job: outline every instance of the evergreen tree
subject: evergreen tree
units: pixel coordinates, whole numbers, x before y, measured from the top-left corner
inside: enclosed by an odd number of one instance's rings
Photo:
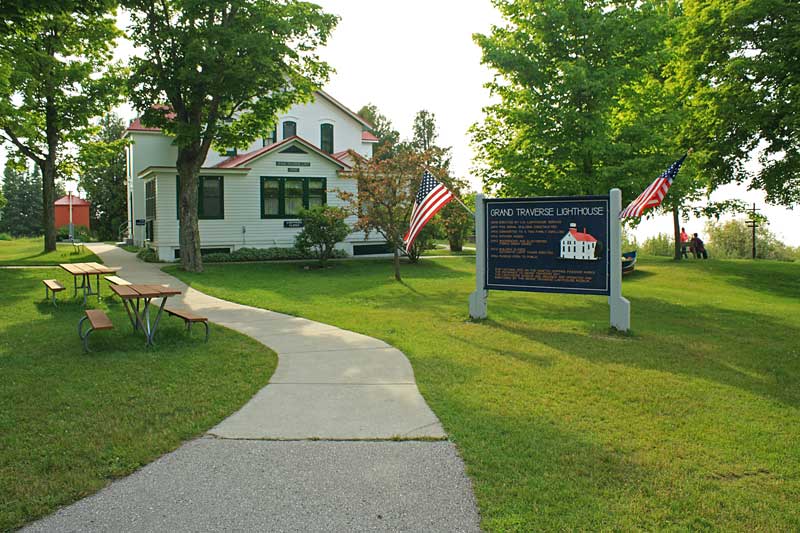
[[[92,228],[100,240],[113,240],[118,238],[118,228],[127,218],[125,139],[121,138],[126,126],[121,118],[114,114],[108,114],[101,119],[98,130],[89,142],[82,145],[80,157],[80,187],[87,192],[87,198],[91,203]]]
[[[375,105],[370,103],[362,107],[357,113],[362,118],[373,125],[372,131],[379,140],[374,147],[373,153],[377,157],[388,157],[392,155],[395,147],[399,144],[400,136],[399,132],[393,128],[391,120],[381,113]]]
[[[0,232],[10,233],[14,237],[27,236],[36,236],[42,234],[42,213],[41,176],[38,167],[33,167],[33,171],[29,171],[24,165],[17,165],[12,162],[8,162],[4,170],[2,193],[6,200],[6,204],[2,209],[2,216],[0,216]]]

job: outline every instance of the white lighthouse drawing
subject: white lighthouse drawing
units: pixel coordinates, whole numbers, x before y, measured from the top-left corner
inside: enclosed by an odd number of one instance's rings
[[[585,260],[597,260],[596,253],[597,239],[585,231],[584,227],[583,232],[579,232],[575,223],[570,223],[569,230],[561,240],[560,258],[564,259]]]

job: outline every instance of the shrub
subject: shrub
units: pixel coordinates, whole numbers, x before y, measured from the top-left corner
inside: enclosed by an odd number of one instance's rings
[[[160,262],[156,250],[150,248],[144,247],[136,254],[139,259],[149,263],[153,263]]]
[[[2,232],[4,233],[0,233],[0,240],[4,240],[7,241],[12,240],[12,236],[8,233]]]
[[[301,250],[297,248],[249,248],[245,247],[236,250],[230,253],[215,253],[207,254],[203,256],[205,262],[233,262],[266,261],[295,260],[314,259],[315,257],[311,252]],[[332,257],[341,258],[348,257],[347,253],[341,250],[334,250]]]
[[[302,209],[299,214],[299,218],[303,221],[303,229],[296,237],[295,244],[296,248],[304,252],[313,254],[319,261],[321,266],[325,265],[328,259],[332,257],[336,244],[344,240],[351,232],[350,228],[345,221],[348,215],[347,211],[339,207],[327,206],[319,206],[308,210]]]

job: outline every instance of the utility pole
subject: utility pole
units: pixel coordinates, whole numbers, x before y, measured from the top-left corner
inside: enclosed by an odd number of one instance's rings
[[[756,208],[756,204],[754,203],[752,208],[748,211],[750,215],[750,219],[746,221],[746,225],[752,229],[752,258],[755,259],[756,257],[756,229],[759,224],[759,219],[757,214],[759,210]]]

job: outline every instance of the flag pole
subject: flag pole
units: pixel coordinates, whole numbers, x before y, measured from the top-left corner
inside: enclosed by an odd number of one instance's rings
[[[451,193],[453,198],[457,200],[460,205],[474,218],[475,214],[458,196],[454,194],[452,190],[449,192]],[[434,173],[430,171],[429,167],[425,166],[424,170],[435,176],[435,174]]]

